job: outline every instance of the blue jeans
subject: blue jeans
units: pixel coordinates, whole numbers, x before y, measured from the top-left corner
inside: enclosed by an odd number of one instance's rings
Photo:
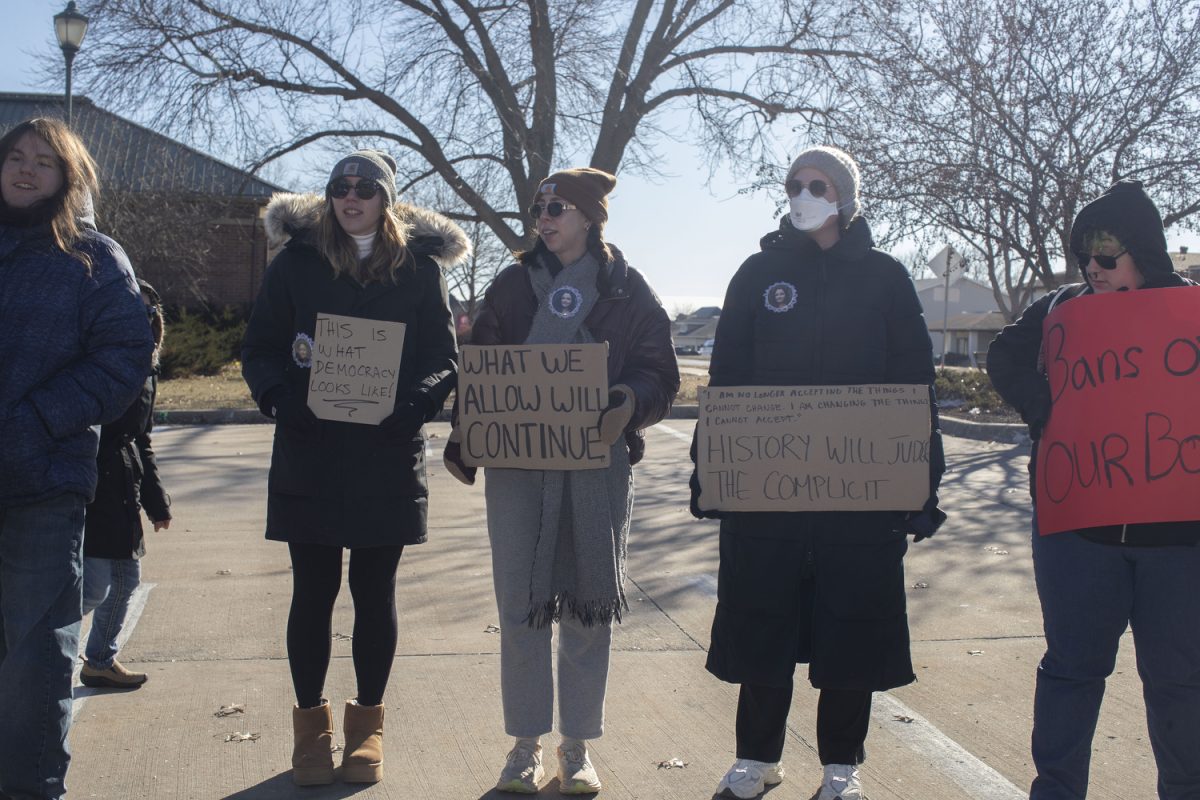
[[[94,611],[92,625],[85,649],[85,657],[90,666],[103,671],[111,667],[118,651],[118,637],[124,625],[131,596],[140,583],[141,572],[140,561],[135,559],[114,559],[85,557],[83,579],[83,615]]]
[[[85,498],[79,494],[66,493],[37,504],[0,508],[0,707],[0,792],[16,800],[42,799],[57,800],[63,796],[68,762],[67,736],[71,716],[73,667],[77,656],[81,614],[82,556]]]
[[[1162,800],[1200,800],[1200,590],[1200,546],[1124,547],[1093,543],[1070,531],[1040,537],[1034,527],[1033,550],[1035,577],[1042,608],[1047,649],[1037,671],[1031,753],[1038,773],[1030,790],[1030,800],[1083,800],[1087,793],[1091,748],[1107,677],[1113,672],[1121,634],[1131,625],[1147,715],[1149,737],[1158,768],[1157,796]]]

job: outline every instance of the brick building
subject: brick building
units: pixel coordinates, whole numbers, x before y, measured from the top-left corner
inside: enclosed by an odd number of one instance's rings
[[[251,305],[262,279],[269,255],[261,215],[271,195],[284,189],[101,108],[83,96],[73,98],[74,126],[96,161],[100,171],[100,196],[96,206],[97,227],[122,243],[138,273],[156,286],[169,305],[215,308]],[[37,116],[64,117],[62,95],[0,93],[0,135],[23,120]]]

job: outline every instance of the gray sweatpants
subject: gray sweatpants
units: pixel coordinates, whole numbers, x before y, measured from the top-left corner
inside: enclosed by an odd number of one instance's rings
[[[494,582],[501,632],[501,687],[506,734],[516,737],[538,737],[553,730],[552,626],[535,629],[525,621],[529,611],[531,577],[541,504],[540,487],[528,480],[528,471],[490,468],[486,469],[485,490]],[[602,735],[612,630],[611,625],[584,626],[566,614],[558,628],[557,656],[560,734],[577,739],[596,739]]]

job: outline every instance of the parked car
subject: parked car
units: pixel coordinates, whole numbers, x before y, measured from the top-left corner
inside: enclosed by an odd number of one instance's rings
[[[698,350],[695,345],[675,345],[675,353],[678,355],[698,355]]]
[[[715,342],[715,339],[708,339],[699,347],[698,352],[699,355],[706,355],[711,356]]]

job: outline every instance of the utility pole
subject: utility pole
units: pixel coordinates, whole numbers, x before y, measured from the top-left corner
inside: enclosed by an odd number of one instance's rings
[[[944,289],[944,294],[942,338],[942,348],[940,364],[942,367],[946,367],[945,360],[948,348],[948,317],[949,295],[951,268],[951,258],[953,251],[951,247],[947,246],[945,250],[945,261],[944,276],[945,280]]]

